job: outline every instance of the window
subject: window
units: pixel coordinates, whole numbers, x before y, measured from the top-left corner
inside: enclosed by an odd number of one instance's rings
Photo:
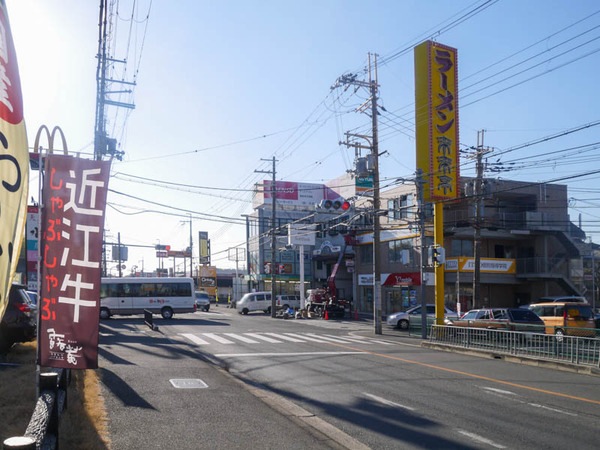
[[[458,257],[462,256],[465,257],[469,257],[474,256],[473,247],[473,241],[465,239],[452,239],[452,256]]]
[[[360,246],[360,259],[361,263],[365,264],[369,264],[373,262],[373,244],[366,244],[368,245],[364,245]]]
[[[413,205],[413,194],[406,194],[408,195],[403,195],[395,199],[388,200],[388,221],[413,218],[415,213]]]
[[[402,250],[412,250],[413,246],[412,238],[408,238],[410,239],[406,239],[391,241],[388,242],[388,262],[393,263],[398,262],[402,262]]]

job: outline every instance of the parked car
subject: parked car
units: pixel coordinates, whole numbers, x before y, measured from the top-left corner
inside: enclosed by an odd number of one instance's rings
[[[458,319],[450,321],[449,325],[460,327],[467,327],[493,329],[505,329],[515,331],[521,331],[545,333],[544,322],[540,317],[530,310],[521,308],[484,308],[471,310]]]
[[[562,336],[569,335],[591,337],[595,337],[596,334],[594,316],[591,305],[586,303],[572,302],[566,302],[562,303],[556,302],[550,302],[548,303],[539,303],[530,305],[530,309],[538,315],[544,322],[546,326],[546,334],[556,334],[558,340],[562,340]]]
[[[271,293],[266,291],[261,292],[254,292],[245,294],[240,300],[236,302],[236,308],[238,313],[246,315],[250,312],[255,311],[262,311],[268,314],[271,312]]]
[[[559,302],[564,303],[562,302],[581,303],[588,303],[587,298],[580,296],[547,296],[545,297],[541,297],[537,303],[548,303],[552,302],[556,303]]]
[[[389,315],[386,320],[388,326],[398,328],[404,330],[408,329],[410,324],[410,320],[415,321],[417,317],[421,316],[422,307],[420,305],[411,308],[403,312],[397,312]],[[445,307],[445,319],[450,320],[458,318],[458,314],[447,307]],[[427,304],[427,317],[435,317],[435,304]]]
[[[26,291],[26,287],[22,285],[13,283],[10,290],[7,307],[1,322],[0,323],[0,353],[4,353],[8,352],[14,343],[31,341],[36,337],[37,323],[36,307],[32,303]]]
[[[287,295],[276,295],[276,305],[278,309],[283,309],[285,310],[289,308],[296,309],[300,308],[300,295]]]
[[[199,291],[195,291],[195,301],[197,309],[198,310],[202,309],[203,310],[207,312],[209,311],[210,307],[210,296],[205,292]]]

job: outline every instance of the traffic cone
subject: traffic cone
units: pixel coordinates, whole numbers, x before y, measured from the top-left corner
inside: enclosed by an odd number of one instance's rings
[[[325,313],[324,320],[329,320],[329,318],[327,310],[325,310]]]

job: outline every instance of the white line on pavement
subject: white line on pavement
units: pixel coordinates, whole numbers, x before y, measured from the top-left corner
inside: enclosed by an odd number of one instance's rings
[[[281,334],[273,333],[264,333],[271,336],[291,342],[299,343],[302,342],[306,342],[306,341]]]
[[[412,411],[416,410],[414,408],[399,404],[378,396],[364,392],[362,394],[380,403],[390,406],[392,406]]]
[[[203,335],[216,341],[223,344],[233,344],[234,342],[219,336],[217,334],[213,333],[203,333]]]
[[[363,352],[293,352],[291,353],[254,353],[220,354],[215,354],[216,357],[244,357],[249,356],[253,357],[272,356],[310,356],[333,355],[338,355],[361,354],[366,354]]]
[[[250,339],[242,335],[240,335],[233,333],[222,333],[225,335],[243,342],[248,343],[256,344],[260,342],[252,339]]]
[[[245,333],[246,335],[271,343],[282,343],[282,341],[273,339],[266,336],[261,335],[256,333]]]
[[[182,334],[180,335],[188,339],[194,343],[200,345],[207,345],[210,343],[200,338],[193,334]]]
[[[463,430],[457,430],[459,433],[471,439],[476,442],[489,445],[495,448],[502,449],[506,448],[506,447],[500,444],[498,444],[482,436]]]

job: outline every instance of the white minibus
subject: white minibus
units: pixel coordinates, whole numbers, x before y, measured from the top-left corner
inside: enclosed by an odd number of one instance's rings
[[[190,313],[196,311],[196,306],[194,292],[194,283],[192,278],[160,278],[127,277],[123,278],[102,278],[100,293],[100,319],[107,319],[112,315],[120,315],[143,314],[145,309],[157,314],[160,313],[164,319],[171,319],[174,313]]]

